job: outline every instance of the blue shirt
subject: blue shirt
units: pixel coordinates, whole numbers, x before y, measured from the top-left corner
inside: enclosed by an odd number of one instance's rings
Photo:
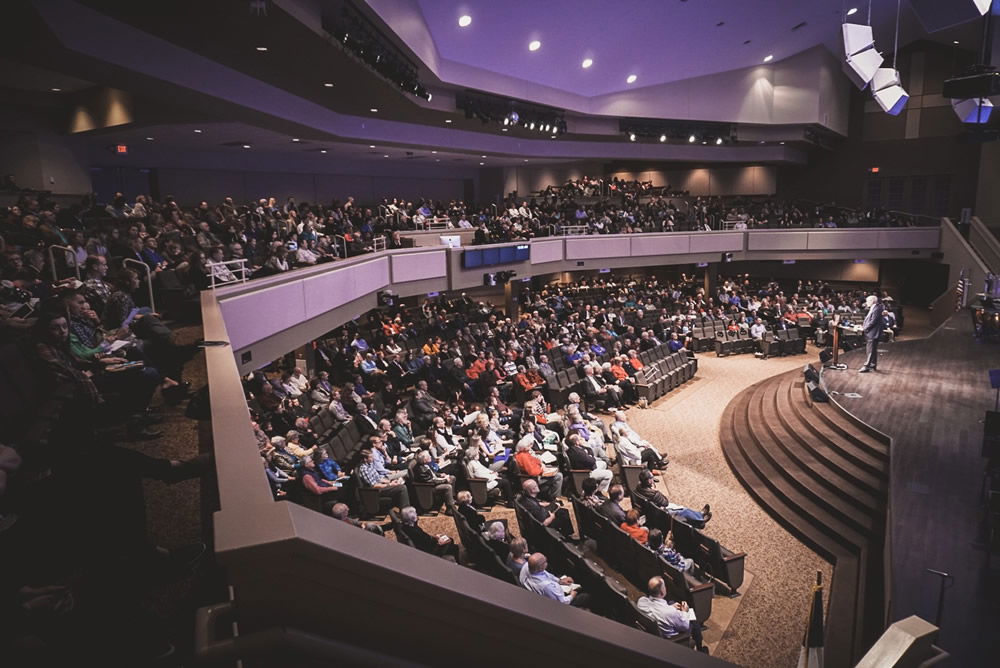
[[[519,580],[522,586],[535,593],[559,602],[567,604],[573,599],[564,593],[558,578],[544,570],[537,573],[531,573],[528,565],[526,562],[522,567],[519,577]]]

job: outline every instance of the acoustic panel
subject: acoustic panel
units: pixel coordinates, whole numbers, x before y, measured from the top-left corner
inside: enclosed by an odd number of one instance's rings
[[[879,247],[878,231],[832,230],[809,232],[808,250],[839,250],[872,249]]]
[[[561,261],[563,258],[563,240],[547,240],[545,241],[534,241],[531,245],[531,264],[540,264],[550,262]]]
[[[758,231],[748,235],[748,251],[780,250],[802,250],[808,248],[808,232],[800,232],[780,231],[772,233],[767,233],[763,231]]]
[[[694,253],[711,252],[742,251],[744,234],[741,232],[727,233],[719,232],[706,232],[699,234],[694,234],[690,235],[690,252]]]
[[[676,234],[665,236],[644,238],[637,236],[631,238],[631,256],[646,256],[661,255],[682,254],[690,252],[690,241],[691,235],[683,234]]]
[[[399,253],[391,256],[392,268],[392,283],[397,283],[434,278],[447,278],[447,258],[446,251],[435,251],[422,253]]]
[[[566,260],[628,257],[631,251],[630,239],[626,237],[588,237],[586,238],[567,238],[566,243]]]

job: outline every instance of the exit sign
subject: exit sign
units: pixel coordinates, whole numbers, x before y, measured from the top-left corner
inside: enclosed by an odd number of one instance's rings
[[[874,167],[870,167],[868,171],[871,173],[875,174],[879,173],[880,169],[878,166],[872,166]]]
[[[127,145],[123,144],[119,144],[115,146],[115,154],[125,155],[128,153],[128,149]]]

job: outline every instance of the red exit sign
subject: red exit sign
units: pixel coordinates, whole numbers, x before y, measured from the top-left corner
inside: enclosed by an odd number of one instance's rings
[[[872,166],[874,167],[870,167],[868,171],[871,173],[875,174],[879,173],[880,169],[878,166]]]
[[[115,154],[125,155],[128,153],[128,149],[127,145],[123,144],[119,144],[115,146]]]

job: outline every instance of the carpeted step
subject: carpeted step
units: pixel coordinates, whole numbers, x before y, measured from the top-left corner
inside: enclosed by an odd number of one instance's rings
[[[887,464],[889,460],[889,446],[878,437],[873,428],[845,414],[836,406],[831,403],[825,404],[814,404],[813,407],[822,420],[827,426],[865,452],[869,453],[878,460]]]
[[[799,471],[803,474],[806,490],[813,493],[831,509],[841,513],[859,530],[867,532],[881,525],[882,505],[874,491],[858,484],[853,477],[845,476],[841,470],[831,466],[827,460],[816,456],[807,441],[800,436],[808,431],[788,405],[789,387],[797,382],[792,376],[781,376],[779,381],[762,397],[762,401],[773,402],[771,408],[779,419],[764,421],[771,437],[788,459],[781,464],[787,469]]]

